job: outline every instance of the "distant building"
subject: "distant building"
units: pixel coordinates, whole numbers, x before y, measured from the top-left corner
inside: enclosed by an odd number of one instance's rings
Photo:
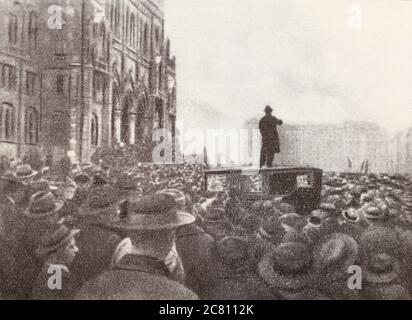
[[[170,41],[165,38],[163,0],[82,0],[70,1],[48,0],[0,0],[0,153],[14,158],[21,157],[29,150],[35,148],[58,159],[70,150],[76,160],[87,161],[97,147],[111,146],[117,143],[138,144],[152,139],[152,131],[158,128],[168,129],[172,134],[173,151],[175,146],[176,100],[176,59],[170,55]]]
[[[346,122],[341,125],[309,124],[285,124],[279,128],[279,132],[281,153],[275,156],[275,165],[308,165],[322,168],[327,171],[360,171],[363,162],[368,160],[370,172],[377,172],[404,173],[411,172],[412,162],[412,129],[406,134],[401,132],[391,140],[386,131],[377,125],[366,122]],[[244,126],[250,130],[258,128],[258,119],[251,119]],[[252,148],[250,138],[247,142],[249,153]]]

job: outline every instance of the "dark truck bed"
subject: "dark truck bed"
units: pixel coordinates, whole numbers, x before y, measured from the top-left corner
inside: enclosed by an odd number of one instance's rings
[[[214,191],[221,191],[230,188],[237,188],[241,194],[251,202],[258,200],[265,199],[282,198],[284,202],[292,203],[299,213],[307,213],[317,208],[320,205],[323,170],[310,167],[279,167],[259,169],[249,168],[224,168],[208,170],[205,171],[205,190]]]

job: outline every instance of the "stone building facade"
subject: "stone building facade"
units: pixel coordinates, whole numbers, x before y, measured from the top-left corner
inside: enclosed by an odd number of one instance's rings
[[[68,152],[75,161],[88,161],[96,148],[113,146],[117,143],[140,144],[151,141],[154,130],[162,128],[170,132],[168,142],[175,146],[176,100],[176,59],[170,55],[170,41],[165,38],[163,0],[0,0],[0,101],[1,105],[0,122],[0,153],[12,158],[21,157],[31,149],[39,149],[43,155],[51,154],[56,161]]]

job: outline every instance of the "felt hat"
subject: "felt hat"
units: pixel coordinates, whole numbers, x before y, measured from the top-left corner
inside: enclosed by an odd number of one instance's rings
[[[384,253],[398,257],[401,250],[401,245],[397,233],[394,229],[387,227],[380,227],[371,226],[363,232],[359,240],[360,254],[362,260],[365,261],[369,259],[373,256],[377,254]]]
[[[358,244],[353,238],[345,234],[340,233],[336,233],[331,235],[316,247],[314,251],[314,266],[318,273],[323,273],[334,272],[338,271],[346,274],[350,266],[354,265],[358,257]]]
[[[88,194],[85,203],[80,206],[78,211],[77,211],[76,215],[80,217],[88,217],[100,215],[100,214],[112,212],[112,214],[116,214],[119,209],[118,208],[120,204],[112,187],[107,185],[97,186],[90,189]]]
[[[49,191],[41,191],[32,195],[29,201],[28,208],[22,213],[27,217],[31,219],[40,219],[51,215],[59,211],[63,207],[64,203],[63,201],[56,199],[54,195]]]
[[[281,242],[286,233],[286,231],[282,225],[279,221],[278,217],[274,216],[273,216],[269,218],[268,218],[264,224],[260,227],[259,232],[260,237],[274,244],[277,244]]]
[[[90,177],[87,173],[83,172],[79,172],[73,178],[76,184],[83,184],[90,183],[92,181]]]
[[[265,113],[269,113],[273,112],[272,106],[271,108],[269,105],[267,105],[264,110]]]
[[[31,178],[37,175],[38,173],[38,172],[33,170],[29,164],[21,164],[23,165],[18,165],[12,173],[12,174],[15,178],[23,180]]]
[[[279,221],[287,230],[287,227],[292,228],[297,230],[301,230],[305,225],[306,223],[305,219],[301,216],[295,213],[289,213],[287,214],[283,214],[283,215],[279,217]]]
[[[56,225],[51,228],[41,237],[40,244],[39,248],[37,249],[35,253],[37,257],[42,258],[55,251],[63,247],[74,237],[81,231],[77,229],[70,230],[66,226],[62,225]]]
[[[175,201],[172,196],[163,194],[154,194],[156,195],[145,196],[137,200],[129,201],[125,202],[122,214],[116,219],[106,225],[110,229],[120,231],[151,231],[171,229],[175,229],[180,226],[193,223],[195,221],[195,217],[183,211],[177,210]]]
[[[251,265],[252,259],[251,249],[247,240],[241,237],[233,236],[228,236],[221,239],[215,243],[215,248],[214,250],[217,258],[223,265],[232,269],[238,269],[248,267]]]
[[[310,283],[311,279],[312,252],[308,247],[301,243],[294,242],[290,243],[283,243],[265,255],[259,263],[258,266],[258,271],[263,280],[275,289],[288,289],[297,290],[305,287]]]
[[[365,280],[371,283],[375,284],[390,283],[399,278],[401,270],[401,266],[399,261],[393,257],[385,253],[381,253],[373,256],[363,264],[362,268],[362,272]]]

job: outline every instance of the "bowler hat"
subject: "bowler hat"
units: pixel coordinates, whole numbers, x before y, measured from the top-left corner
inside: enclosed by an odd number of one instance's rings
[[[175,201],[172,196],[163,194],[156,194],[149,196],[145,196],[137,200],[127,201],[125,204],[123,213],[113,221],[112,221],[107,224],[107,228],[119,231],[154,231],[159,230],[174,229],[180,226],[193,223],[195,221],[195,217],[185,212],[177,210]]]
[[[262,278],[272,287],[276,289],[292,289],[294,290],[302,288],[308,285],[311,279],[310,274],[312,262],[312,253],[309,248],[302,243],[293,242],[291,243],[283,243],[264,256],[258,265],[258,271]]]
[[[390,283],[399,278],[401,270],[400,263],[399,261],[390,255],[385,253],[381,253],[373,256],[363,264],[362,269],[363,275],[366,281],[377,284],[386,283]]]
[[[60,200],[56,199],[53,193],[45,191],[41,191],[32,195],[29,201],[28,208],[22,213],[27,217],[33,219],[40,219],[53,214],[60,210],[63,206],[64,202]]]
[[[273,109],[268,105],[267,105],[264,110],[265,113],[269,113],[273,112]]]
[[[56,225],[50,229],[41,237],[40,244],[39,248],[35,251],[36,257],[43,258],[49,254],[63,247],[76,235],[81,231],[77,229],[69,230],[66,226],[62,225]]]

